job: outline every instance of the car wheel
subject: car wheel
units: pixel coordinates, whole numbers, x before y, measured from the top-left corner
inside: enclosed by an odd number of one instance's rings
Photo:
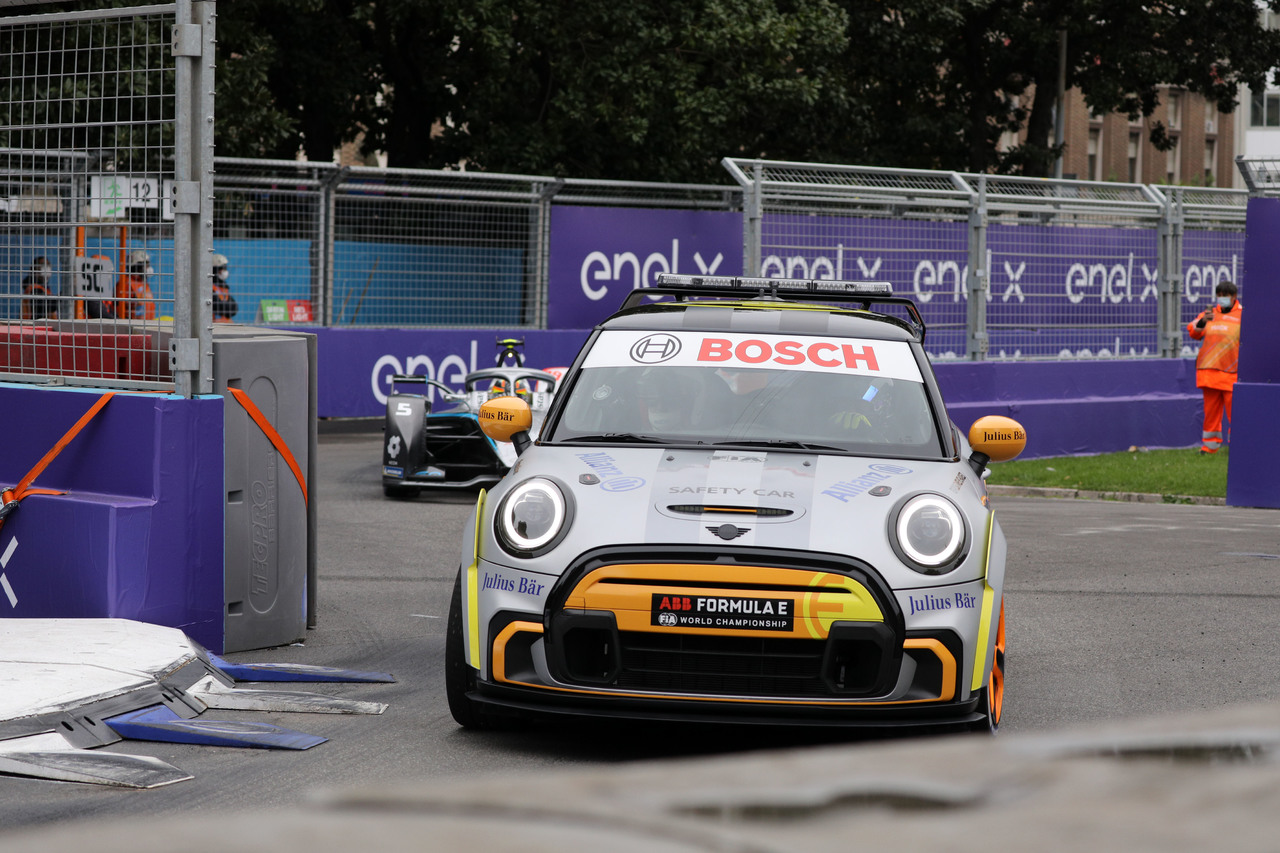
[[[978,711],[983,714],[983,719],[973,724],[973,730],[995,734],[998,730],[1001,721],[1004,689],[1005,632],[1004,603],[1002,599],[993,652],[993,661],[988,683],[979,695]]]
[[[413,499],[417,497],[420,491],[420,487],[404,486],[396,486],[384,485],[383,490],[386,497],[403,500]]]
[[[467,728],[488,728],[485,716],[467,694],[475,688],[477,671],[467,663],[465,655],[465,640],[463,629],[461,585],[460,571],[453,589],[447,623],[445,657],[445,678],[446,694],[450,712],[458,724]]]
[[[466,728],[485,730],[515,730],[525,728],[527,720],[517,715],[497,714],[485,710],[467,695],[475,689],[477,670],[467,664],[465,656],[465,639],[463,630],[461,586],[461,570],[454,586],[447,623],[445,657],[445,671],[446,695],[451,714],[458,724]]]

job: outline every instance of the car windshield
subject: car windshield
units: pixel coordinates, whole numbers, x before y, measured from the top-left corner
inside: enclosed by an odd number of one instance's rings
[[[942,445],[919,369],[907,343],[897,342],[680,332],[671,334],[607,332],[601,334],[573,384],[550,440],[631,443],[726,444],[923,457],[940,457]],[[677,353],[663,359],[662,352],[645,350],[661,345]]]

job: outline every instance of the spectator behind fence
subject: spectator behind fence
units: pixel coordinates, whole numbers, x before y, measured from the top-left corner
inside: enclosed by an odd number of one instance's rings
[[[29,274],[23,280],[22,318],[26,320],[56,318],[58,314],[58,305],[51,288],[52,266],[45,256],[38,256],[32,262]]]
[[[115,312],[117,318],[154,320],[156,316],[156,306],[148,280],[154,273],[150,260],[150,255],[145,250],[137,249],[130,252],[127,270],[128,274],[117,286]]]
[[[214,322],[230,323],[238,309],[237,303],[229,288],[229,272],[228,259],[224,255],[216,253],[212,255],[213,271],[212,294],[212,310]]]
[[[1238,289],[1231,281],[1220,281],[1215,290],[1217,304],[1209,307],[1186,327],[1191,339],[1203,340],[1196,361],[1196,384],[1202,391],[1204,403],[1204,415],[1201,454],[1216,454],[1224,441],[1223,418],[1224,414],[1230,428],[1233,385],[1236,381],[1239,352],[1242,305],[1237,299]]]

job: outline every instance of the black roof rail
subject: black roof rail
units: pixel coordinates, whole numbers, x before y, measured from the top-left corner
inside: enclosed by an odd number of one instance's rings
[[[760,277],[693,275],[658,273],[655,286],[632,290],[621,305],[624,310],[641,304],[646,297],[666,295],[683,302],[691,297],[704,298],[711,297],[741,300],[759,298],[859,305],[862,310],[870,311],[873,304],[898,305],[906,309],[921,343],[926,335],[926,326],[915,303],[910,298],[892,295],[892,286],[889,282],[770,278]]]

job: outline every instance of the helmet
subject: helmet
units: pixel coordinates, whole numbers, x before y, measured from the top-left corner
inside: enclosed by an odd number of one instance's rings
[[[693,396],[691,387],[685,377],[670,369],[664,370],[650,368],[640,377],[636,386],[636,395],[652,427],[661,430],[676,429],[687,422]]]
[[[31,270],[42,283],[47,282],[51,275],[52,271],[52,267],[47,258],[43,256],[39,256],[34,259],[31,266]]]
[[[147,275],[152,274],[153,270],[150,264],[150,257],[149,253],[141,249],[136,249],[130,252],[128,260],[128,270],[130,274],[139,275]]]
[[[212,256],[212,268],[214,276],[218,281],[226,281],[228,277],[228,260],[225,255],[215,252]]]

